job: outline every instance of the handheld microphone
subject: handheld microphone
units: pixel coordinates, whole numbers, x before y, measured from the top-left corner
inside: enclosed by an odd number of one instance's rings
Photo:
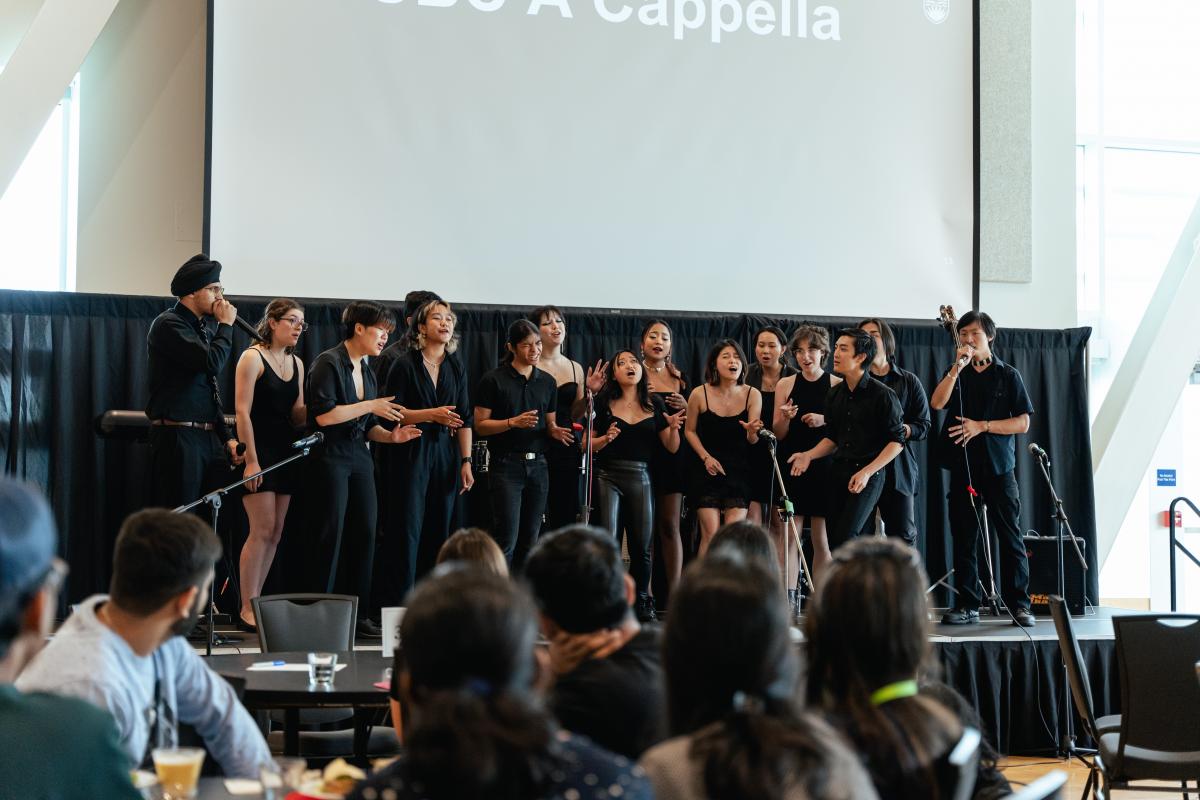
[[[237,470],[238,465],[234,463],[234,458],[239,457],[244,455],[246,451],[246,444],[239,441],[235,448],[235,453],[231,455],[227,455],[230,470]]]
[[[303,449],[310,448],[323,442],[324,438],[324,434],[318,431],[305,438],[292,442],[291,449]]]
[[[1045,450],[1035,443],[1030,443],[1028,446],[1028,452],[1037,458],[1044,461],[1048,464],[1050,463],[1049,457]]]
[[[235,316],[234,325],[241,329],[253,339],[257,341],[265,344],[266,340],[262,337],[254,326],[244,320],[239,316]]]

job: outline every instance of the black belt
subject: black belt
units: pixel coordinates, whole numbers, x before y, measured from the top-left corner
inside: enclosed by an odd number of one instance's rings
[[[502,453],[494,453],[492,457],[499,458],[509,458],[528,461],[531,461],[543,456],[543,453],[533,452],[525,452],[509,451]]]
[[[215,424],[206,422],[182,421],[178,421],[166,419],[154,419],[149,421],[152,426],[181,427],[190,428],[208,431],[215,430]]]

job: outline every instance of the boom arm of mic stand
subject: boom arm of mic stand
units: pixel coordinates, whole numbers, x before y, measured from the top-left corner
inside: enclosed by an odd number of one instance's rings
[[[811,590],[815,591],[816,587],[808,564],[803,552],[800,534],[795,523],[790,501],[775,452],[776,446],[774,441],[768,440],[771,451],[773,470],[780,489],[780,498],[784,505],[784,519],[794,547],[798,555],[802,571]],[[785,583],[787,579],[786,573],[784,579]]]
[[[216,508],[220,507],[221,498],[233,490],[259,477],[309,455],[311,448],[304,448],[303,450],[273,465],[226,486],[215,490],[188,504],[173,508],[173,513],[184,513],[203,503],[208,503]]]

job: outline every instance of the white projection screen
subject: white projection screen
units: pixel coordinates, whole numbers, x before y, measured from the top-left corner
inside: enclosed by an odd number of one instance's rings
[[[411,288],[430,288],[457,302],[856,316],[928,318],[940,302],[970,308],[976,281],[975,7],[967,0],[598,0],[210,0],[210,158],[204,244],[227,267],[223,278],[232,293],[396,300]]]

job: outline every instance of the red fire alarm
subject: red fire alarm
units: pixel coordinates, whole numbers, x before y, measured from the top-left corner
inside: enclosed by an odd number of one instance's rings
[[[1165,528],[1170,528],[1170,511],[1163,511],[1160,515],[1160,525]],[[1178,510],[1175,513],[1175,524],[1176,528],[1182,528],[1183,524],[1182,511]]]

